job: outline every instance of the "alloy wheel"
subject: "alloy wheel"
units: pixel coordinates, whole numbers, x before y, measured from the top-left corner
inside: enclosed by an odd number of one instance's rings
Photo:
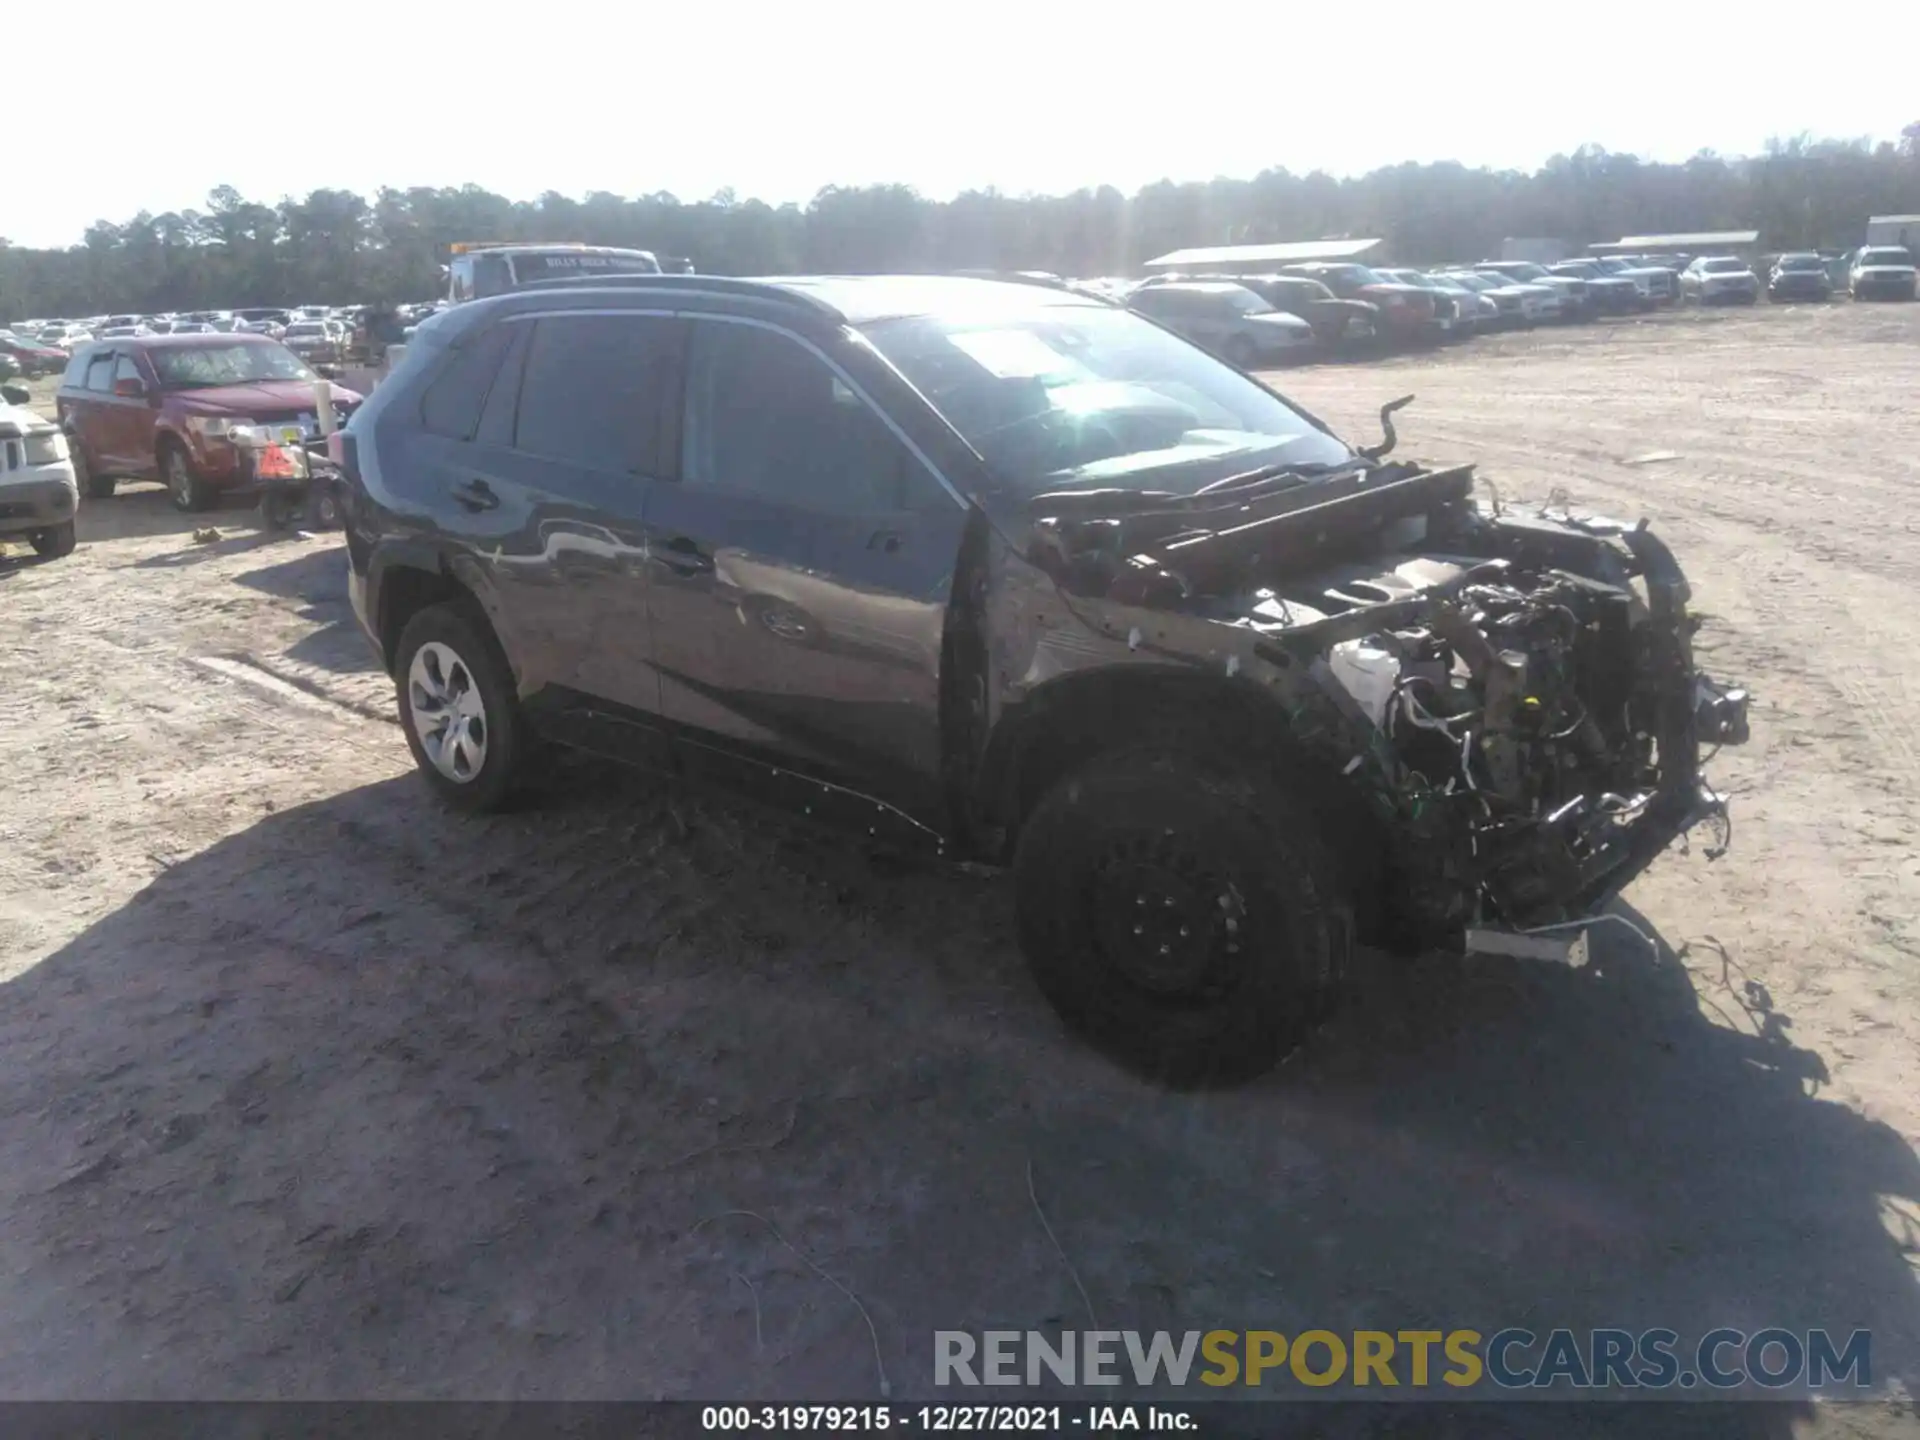
[[[417,650],[409,667],[407,697],[415,731],[426,757],[439,773],[458,784],[471,783],[486,764],[489,733],[485,704],[478,685],[466,662],[447,644],[431,640]]]

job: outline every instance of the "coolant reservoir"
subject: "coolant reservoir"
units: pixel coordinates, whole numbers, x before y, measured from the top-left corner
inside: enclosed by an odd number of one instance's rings
[[[1377,726],[1382,724],[1400,672],[1400,663],[1392,653],[1366,639],[1342,642],[1328,651],[1328,664],[1337,679]]]

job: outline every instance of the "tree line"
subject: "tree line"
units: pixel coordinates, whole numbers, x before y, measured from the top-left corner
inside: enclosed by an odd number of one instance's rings
[[[1871,214],[1920,213],[1920,121],[1894,141],[1791,139],[1770,141],[1760,156],[1727,158],[1705,151],[1682,163],[1655,163],[1589,145],[1524,174],[1447,163],[1395,165],[1351,179],[1270,169],[1251,179],[1153,183],[1130,197],[1107,185],[1062,196],[1017,196],[986,189],[935,202],[902,185],[824,188],[806,204],[771,205],[724,191],[692,203],[662,192],[630,198],[605,192],[514,201],[477,187],[382,189],[371,199],[332,188],[266,205],[224,186],[211,192],[203,209],[96,222],[72,248],[33,249],[0,242],[0,319],[302,303],[401,302],[435,297],[450,243],[466,240],[575,240],[691,257],[701,271],[729,274],[1025,269],[1079,276],[1127,274],[1151,257],[1184,246],[1368,235],[1386,236],[1408,264],[1475,259],[1494,253],[1503,237],[1554,237],[1580,244],[1637,233],[1757,228],[1770,248],[1847,248],[1861,243]]]

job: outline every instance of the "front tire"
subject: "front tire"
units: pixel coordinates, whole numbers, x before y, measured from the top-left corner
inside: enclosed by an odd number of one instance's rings
[[[1155,1079],[1179,1086],[1242,1081],[1272,1068],[1325,1015],[1346,969],[1353,932],[1350,900],[1337,886],[1332,855],[1313,820],[1267,780],[1206,762],[1183,750],[1149,748],[1096,758],[1059,781],[1038,803],[1021,832],[1013,865],[1020,941],[1037,983],[1069,1026],[1122,1063]]]
[[[269,530],[280,531],[289,528],[296,517],[294,504],[283,487],[270,482],[262,490],[259,506],[262,523]]]
[[[72,553],[76,546],[76,524],[71,520],[33,534],[30,543],[37,554],[46,559],[64,558]]]
[[[310,527],[319,531],[332,531],[341,528],[343,512],[339,488],[333,481],[326,479],[315,479],[310,481],[307,515]]]
[[[201,512],[212,508],[217,499],[217,493],[200,475],[183,446],[171,440],[163,445],[159,456],[162,479],[176,508],[187,513]]]
[[[480,814],[499,808],[510,798],[523,772],[528,743],[508,662],[483,618],[470,605],[444,604],[423,609],[406,624],[396,651],[395,674],[400,720],[415,761],[430,788],[447,804]]]

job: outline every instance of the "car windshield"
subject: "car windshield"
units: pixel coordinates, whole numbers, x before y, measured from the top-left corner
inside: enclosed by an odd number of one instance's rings
[[[286,329],[289,337],[298,336],[323,335],[327,333],[327,327],[320,322],[314,321],[294,323]]]
[[[1260,314],[1273,312],[1274,307],[1267,299],[1241,286],[1224,293],[1228,303],[1242,314]]]
[[[877,321],[864,328],[869,339],[933,404],[1006,483],[1029,495],[1063,487],[1152,489],[1187,494],[1220,479],[1267,466],[1297,466],[1308,470],[1347,462],[1354,453],[1271,392],[1226,365],[1141,317],[1120,309],[1088,306],[1034,306],[994,313],[920,316]]]
[[[1816,254],[1790,254],[1781,257],[1777,267],[1783,271],[1812,271],[1825,269],[1824,264]]]
[[[1866,250],[1862,253],[1859,264],[1871,266],[1906,266],[1914,263],[1909,251],[1899,247],[1874,247]]]
[[[147,353],[164,389],[197,389],[265,381],[311,380],[317,377],[288,350],[269,344],[232,344],[177,347],[156,346]]]
[[[1741,272],[1748,267],[1738,258],[1727,257],[1708,259],[1702,262],[1701,268],[1703,272],[1712,274]]]

